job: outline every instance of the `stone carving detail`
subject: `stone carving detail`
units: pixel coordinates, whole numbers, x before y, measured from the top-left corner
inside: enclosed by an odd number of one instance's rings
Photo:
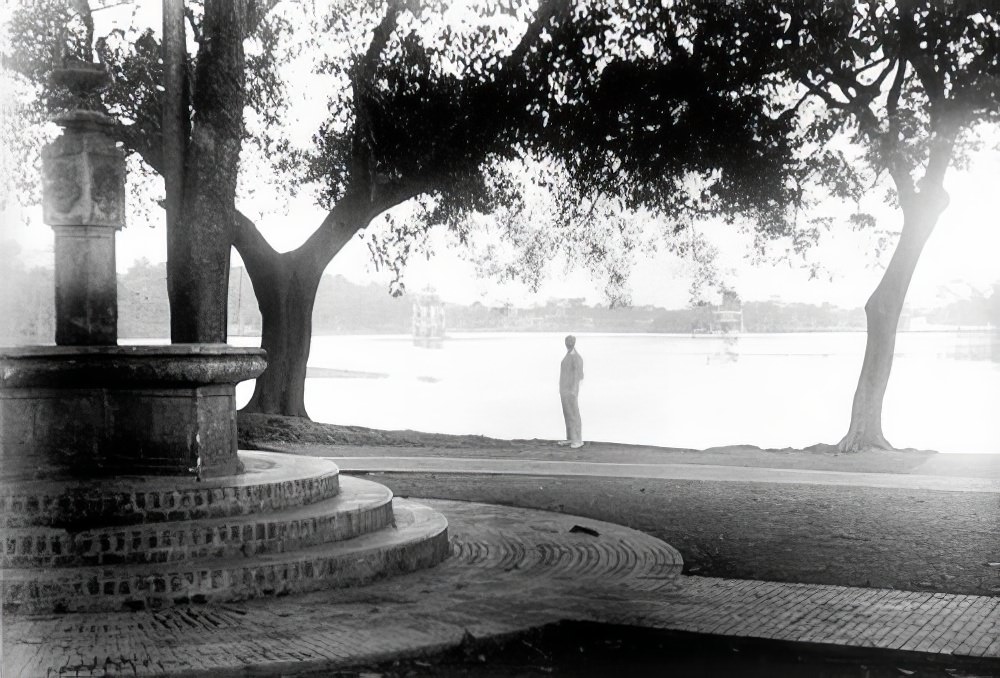
[[[104,157],[94,163],[92,171],[92,197],[94,201],[94,215],[106,223],[124,223],[122,201],[124,189],[124,180],[119,169],[121,164],[117,159]]]
[[[45,223],[55,226],[104,226],[119,229],[124,226],[124,158],[120,150],[115,147],[114,142],[98,129],[83,131],[68,129],[65,134],[43,149],[43,211]]]
[[[78,179],[78,170],[73,159],[63,160],[53,160],[48,163],[43,192],[49,207],[59,213],[69,213],[77,203],[82,194],[82,188]]]

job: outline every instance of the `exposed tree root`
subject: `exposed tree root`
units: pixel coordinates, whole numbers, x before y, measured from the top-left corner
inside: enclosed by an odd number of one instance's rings
[[[843,452],[852,453],[873,450],[893,450],[895,449],[886,439],[880,431],[875,432],[865,431],[849,431],[837,446],[838,451]]]

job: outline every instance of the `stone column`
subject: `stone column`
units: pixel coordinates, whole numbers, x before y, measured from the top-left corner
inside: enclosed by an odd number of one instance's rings
[[[55,282],[56,344],[65,346],[112,345],[117,344],[117,287],[115,257],[115,232],[124,226],[124,154],[108,132],[114,121],[99,111],[88,108],[87,101],[107,83],[108,77],[99,64],[76,63],[53,72],[53,81],[69,89],[76,99],[77,107],[55,117],[54,121],[64,128],[61,136],[43,148],[43,220],[55,230]]]

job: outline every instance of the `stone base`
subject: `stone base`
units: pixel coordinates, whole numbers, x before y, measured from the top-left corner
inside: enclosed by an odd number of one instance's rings
[[[0,481],[139,475],[197,475],[209,477],[233,475],[241,470],[237,449],[235,383],[258,376],[266,366],[263,350],[236,348],[225,345],[174,345],[166,346],[32,347],[0,351]]]
[[[390,489],[358,477],[340,480],[336,465],[327,460],[264,452],[243,452],[247,473],[197,482],[189,478],[152,478],[0,484],[0,527],[4,527],[0,548],[0,614],[152,609],[203,602],[222,602],[350,586],[434,565],[449,556],[447,521],[440,513],[407,501],[394,502]],[[72,510],[83,510],[87,520],[72,520]],[[86,512],[100,506],[101,513]]]
[[[11,529],[35,526],[79,531],[104,526],[132,526],[164,523],[170,521],[199,521],[277,511],[291,510],[335,497],[339,491],[339,472],[328,460],[262,452],[242,451],[239,456],[246,470],[237,476],[221,477],[199,481],[194,477],[135,476],[90,480],[35,481],[0,483],[0,534],[7,534]],[[4,548],[8,556],[20,548],[9,544]]]

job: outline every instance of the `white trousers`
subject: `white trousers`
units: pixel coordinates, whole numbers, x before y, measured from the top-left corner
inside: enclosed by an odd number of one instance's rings
[[[562,407],[566,428],[566,439],[572,442],[582,442],[582,422],[579,407],[577,394],[565,392],[560,392]]]

